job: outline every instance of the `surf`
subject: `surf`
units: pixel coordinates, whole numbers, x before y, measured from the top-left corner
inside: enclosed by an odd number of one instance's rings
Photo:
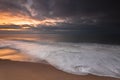
[[[9,48],[14,49],[22,54],[23,54],[30,57],[33,61],[34,62],[46,61],[47,62],[51,65],[60,70],[73,74],[79,75],[83,75],[92,74],[102,76],[106,76],[120,78],[120,46],[118,45],[107,45],[103,44],[87,43],[75,43],[57,42],[52,42],[36,41],[32,41],[14,40],[2,40],[1,38],[0,43],[0,48],[5,48],[5,47]]]

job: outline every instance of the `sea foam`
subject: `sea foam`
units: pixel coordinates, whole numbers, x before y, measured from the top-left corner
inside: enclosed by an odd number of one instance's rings
[[[21,52],[22,53],[29,56],[33,61],[34,62],[38,62],[38,58],[40,61],[44,61],[43,60],[47,62],[58,69],[69,73],[80,75],[92,74],[102,76],[108,76],[113,77],[120,78],[120,46],[116,45],[107,45],[103,44],[85,43],[72,43],[54,42],[37,42],[31,41],[9,40],[0,40],[0,48],[1,48],[5,47],[14,49]]]

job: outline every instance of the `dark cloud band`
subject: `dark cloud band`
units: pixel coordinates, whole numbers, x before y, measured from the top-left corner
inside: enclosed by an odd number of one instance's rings
[[[48,17],[52,18],[53,17],[64,17],[62,18],[66,17],[71,18],[75,21],[74,22],[77,20],[78,22],[81,21],[81,16],[86,18],[87,19],[86,17],[88,17],[90,21],[90,17],[95,16],[96,16],[96,18],[103,20],[103,22],[106,20],[108,20],[109,23],[109,20],[115,21],[119,22],[120,17],[119,13],[120,13],[119,9],[120,9],[119,3],[117,1],[109,0],[96,0],[98,1],[94,0],[0,0],[0,11],[10,11],[14,13],[16,12],[19,13],[21,12],[26,14],[26,13],[31,16],[37,18],[42,19],[40,18]],[[99,15],[103,15],[100,19],[100,16]]]

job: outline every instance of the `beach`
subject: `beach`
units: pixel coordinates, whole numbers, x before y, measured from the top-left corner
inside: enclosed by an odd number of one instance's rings
[[[116,0],[0,0],[0,80],[120,80],[120,3]]]
[[[105,54],[101,54],[105,57],[106,56],[105,60],[109,62],[103,63],[102,61],[101,63],[105,64],[106,66],[110,67],[110,69],[117,68],[107,65],[110,62],[117,64],[119,68],[119,62],[117,62],[117,61],[112,59],[112,55],[113,57],[115,56],[117,60],[119,60],[119,57],[117,57],[119,52],[119,46],[111,45],[107,46],[103,44],[85,43],[74,43],[70,41],[71,42],[64,42],[58,41],[60,40],[64,40],[59,37],[59,40],[57,35],[50,35],[48,36],[36,34],[32,34],[31,36],[27,34],[22,35],[20,34],[12,34],[10,35],[6,34],[4,35],[0,35],[1,39],[2,38],[0,42],[0,80],[120,80],[120,79],[117,78],[107,77],[98,76],[89,74],[90,75],[76,75],[68,73],[67,74],[65,70],[62,71],[57,68],[53,67],[54,65],[43,64],[44,62],[45,61],[41,61],[41,57],[40,57],[43,53],[45,54],[48,52],[52,54],[52,56],[47,57],[43,60],[47,60],[48,62],[51,60],[55,61],[56,62],[54,63],[60,66],[65,62],[63,62],[59,65],[59,60],[61,61],[65,59],[66,58],[60,57],[60,58],[58,57],[65,54],[69,54],[67,56],[69,57],[71,53],[73,57],[75,53],[76,54],[82,53],[80,52],[83,51],[82,55],[83,54],[85,54],[89,55],[88,57],[92,56],[91,57],[91,59],[93,59],[92,64],[96,66],[94,63],[97,61],[95,60],[103,57],[101,56],[96,56],[96,58],[92,58],[94,53],[99,53],[99,54],[103,53]],[[82,62],[86,63],[86,55],[84,59],[84,61],[81,60],[77,61],[78,63]],[[62,66],[62,68],[67,69],[69,64],[70,63],[66,63],[66,66]],[[103,71],[108,69],[102,68],[101,66],[97,68],[97,70],[103,69]],[[60,53],[57,57],[53,55],[53,51],[56,54]],[[88,61],[90,61],[88,58],[87,62]],[[30,56],[33,55],[34,53],[34,56]],[[91,62],[89,64],[90,66]],[[91,53],[90,51],[91,49]]]
[[[0,80],[120,80],[120,79],[108,77],[103,77],[91,75],[87,75],[83,76],[79,75],[75,75],[71,74],[58,70],[50,65],[46,64],[39,63],[23,62],[14,61],[6,60],[0,60]]]

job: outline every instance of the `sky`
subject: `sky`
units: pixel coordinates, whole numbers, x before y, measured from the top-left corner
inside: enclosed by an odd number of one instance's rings
[[[113,32],[113,28],[115,33],[117,30],[119,34],[120,27],[119,29],[120,21],[120,10],[119,2],[112,0],[69,0],[0,0],[0,30],[1,32],[8,31],[14,31],[18,32],[33,31],[41,33],[64,33],[68,32],[71,33],[75,33],[77,34],[83,32],[83,29],[86,33],[89,29],[90,33],[91,31],[96,32],[96,31],[101,32],[99,31],[108,32]]]

